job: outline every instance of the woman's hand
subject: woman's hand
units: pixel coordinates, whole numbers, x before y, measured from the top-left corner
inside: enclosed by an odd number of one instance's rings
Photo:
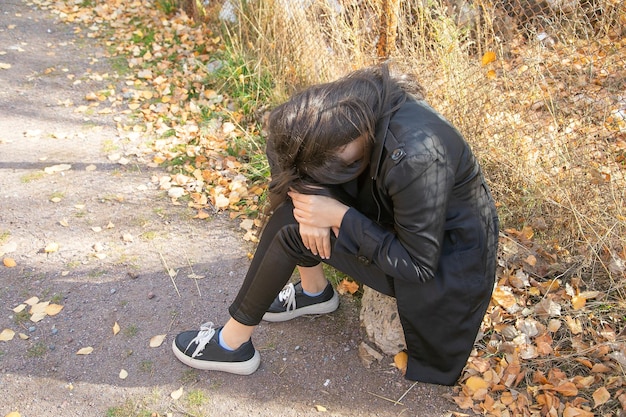
[[[330,235],[331,229],[336,236],[338,236],[340,226],[343,218],[349,207],[334,199],[327,196],[302,194],[294,191],[288,193],[294,204],[294,216],[300,227],[300,232],[304,245],[314,254],[326,259],[330,257]]]
[[[327,259],[331,256],[330,228],[324,228],[303,224],[299,224],[299,230],[303,244],[308,249],[315,255],[319,255],[323,259]]]

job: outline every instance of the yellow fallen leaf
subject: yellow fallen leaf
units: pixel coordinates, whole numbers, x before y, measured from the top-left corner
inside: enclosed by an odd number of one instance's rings
[[[128,372],[126,370],[122,369],[121,369],[119,374],[119,378],[122,379],[126,379],[128,376]]]
[[[79,355],[88,355],[94,351],[93,347],[85,347],[80,349],[79,349],[76,354]]]
[[[45,314],[45,311],[47,307],[48,307],[50,303],[48,302],[40,302],[33,305],[32,305],[29,312],[32,314],[43,313]]]
[[[323,406],[319,405],[315,405],[316,410],[319,412],[327,412],[327,409]]]
[[[496,56],[495,52],[491,51],[487,51],[482,57],[481,61],[483,66],[487,65],[490,63],[495,61],[496,60]]]
[[[27,305],[28,305],[32,306],[38,303],[39,303],[39,298],[35,296],[32,297],[27,300],[23,302]]]
[[[488,388],[489,384],[489,383],[482,378],[478,376],[470,376],[465,382],[465,384],[470,391],[470,393],[474,393],[479,390]]]
[[[15,267],[17,265],[15,260],[12,258],[4,258],[3,261],[4,266],[8,267],[9,268]]]
[[[407,372],[406,371],[408,364],[408,355],[405,351],[401,351],[394,356],[394,363],[395,367],[401,371],[403,375]]]
[[[9,341],[13,339],[15,334],[15,333],[13,330],[9,329],[5,329],[0,332],[0,341]]]
[[[54,316],[58,314],[64,307],[64,306],[57,304],[49,304],[45,309],[45,313],[50,316]]]
[[[59,250],[59,244],[55,242],[52,242],[47,245],[44,250],[47,253],[51,253],[55,252]]]
[[[15,411],[11,412],[4,417],[21,417],[21,414],[19,412]]]
[[[44,319],[47,315],[45,312],[35,312],[37,313],[34,313],[30,316],[30,320],[33,322],[38,322]]]
[[[13,309],[13,312],[17,313],[21,313],[19,312],[24,311],[27,306],[27,304],[21,304],[17,306]]]
[[[493,79],[497,78],[497,74],[495,70],[491,69],[486,73],[486,77],[489,79]]]
[[[172,399],[177,400],[181,398],[183,394],[183,387],[181,387],[177,390],[173,391],[170,395]]]
[[[18,336],[21,340],[27,340],[31,337],[23,333],[19,333]]]
[[[149,346],[155,348],[155,347],[159,347],[163,342],[166,336],[166,334],[161,334],[163,335],[158,335],[154,336],[150,339]]]
[[[578,310],[584,307],[586,304],[587,299],[585,297],[578,295],[574,295],[571,300],[574,310]]]
[[[118,323],[116,322],[115,322],[112,329],[113,330],[113,334],[116,335],[120,332],[120,327]]]
[[[9,69],[13,66],[11,64],[5,63],[0,63],[0,69]]]

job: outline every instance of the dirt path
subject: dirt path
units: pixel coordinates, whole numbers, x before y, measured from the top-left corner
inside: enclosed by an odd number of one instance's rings
[[[0,329],[16,332],[12,340],[0,341],[0,417],[17,410],[21,416],[148,416],[152,415],[301,416],[324,414],[334,416],[440,416],[455,408],[443,395],[451,392],[450,388],[406,382],[391,366],[389,356],[367,370],[358,359],[358,346],[362,339],[356,303],[343,296],[340,311],[328,317],[301,318],[292,323],[260,325],[254,339],[264,358],[260,370],[250,377],[192,371],[175,360],[169,348],[175,334],[209,319],[222,324],[227,318],[226,307],[234,297],[248,264],[250,247],[241,238],[243,232],[223,215],[199,222],[184,206],[174,206],[150,179],[164,173],[128,157],[129,163],[121,164],[134,143],[115,129],[119,113],[106,111],[106,101],[95,107],[84,98],[90,92],[122,86],[98,45],[75,34],[72,29],[20,0],[4,0],[0,8],[0,187],[0,259],[15,259],[16,267],[0,266]],[[60,313],[32,322],[26,313],[12,311],[30,297],[64,306]],[[150,339],[165,334],[165,340],[159,347],[149,347]],[[170,394],[183,386],[183,396],[175,400]],[[80,348],[94,348],[89,355],[76,355]],[[399,405],[387,401],[398,399],[411,388]],[[172,279],[164,265],[178,272]],[[121,331],[114,336],[113,327],[117,322]],[[188,277],[193,274],[205,277],[196,281]],[[120,378],[123,369],[129,376]]]

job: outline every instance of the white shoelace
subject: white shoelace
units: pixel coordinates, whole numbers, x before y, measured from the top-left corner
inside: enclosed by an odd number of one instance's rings
[[[278,296],[279,301],[283,302],[283,306],[286,306],[286,311],[295,310],[296,308],[296,301],[295,296],[296,292],[293,283],[290,283],[284,287],[281,291]]]
[[[200,325],[200,330],[195,338],[191,340],[186,349],[185,350],[185,354],[193,343],[197,343],[197,346],[191,357],[194,358],[202,352],[202,351],[210,341],[216,332],[213,328],[213,322],[208,322]]]

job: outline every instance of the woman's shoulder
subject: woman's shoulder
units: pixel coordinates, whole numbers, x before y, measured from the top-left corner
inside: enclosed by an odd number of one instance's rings
[[[451,147],[463,147],[467,144],[462,136],[452,124],[426,102],[415,98],[409,98],[394,114],[390,121],[389,128],[387,134],[392,136],[398,146],[403,148],[407,156],[428,154],[439,157],[447,153],[446,150]]]

